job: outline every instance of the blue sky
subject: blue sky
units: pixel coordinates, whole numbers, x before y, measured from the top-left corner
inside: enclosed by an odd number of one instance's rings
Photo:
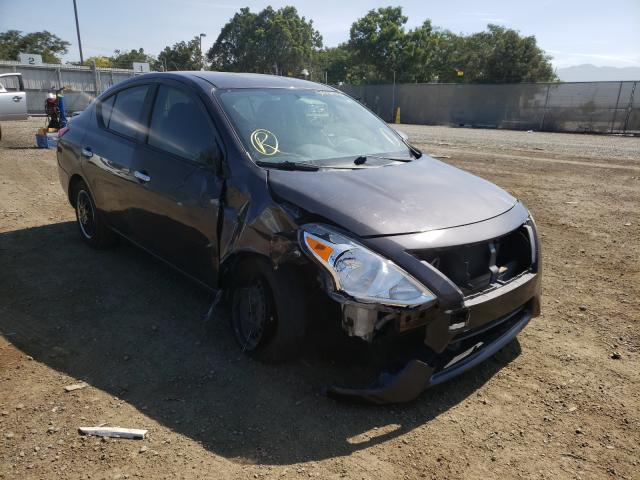
[[[436,25],[457,32],[469,33],[484,29],[487,23],[495,23],[519,30],[523,34],[536,36],[541,47],[552,56],[555,67],[590,63],[601,66],[640,66],[640,0],[475,0],[402,0],[377,2],[357,0],[242,1],[172,0],[158,1],[126,0],[77,0],[80,19],[84,56],[111,55],[114,49],[142,48],[156,56],[165,45],[188,39],[202,32],[208,35],[203,41],[203,49],[208,48],[215,40],[223,25],[241,7],[248,6],[255,11],[271,5],[277,8],[288,4],[296,6],[300,14],[314,20],[315,27],[320,31],[327,46],[334,46],[348,38],[351,23],[371,9],[387,5],[401,5],[409,19],[408,27],[419,25],[427,17]],[[0,0],[0,31],[15,29],[27,32],[47,29],[72,43],[67,60],[79,59],[74,22],[72,0],[47,1],[39,0]]]

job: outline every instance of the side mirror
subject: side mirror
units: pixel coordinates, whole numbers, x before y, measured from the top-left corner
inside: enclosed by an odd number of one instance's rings
[[[409,137],[405,132],[398,130],[396,130],[396,131],[401,138],[406,142],[408,142],[409,138]]]

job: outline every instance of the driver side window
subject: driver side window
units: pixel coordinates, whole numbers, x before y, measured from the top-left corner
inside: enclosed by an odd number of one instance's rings
[[[171,86],[161,85],[158,90],[152,113],[148,140],[148,144],[177,156],[206,165],[212,165],[214,161],[220,154],[215,127],[200,102],[182,90]]]

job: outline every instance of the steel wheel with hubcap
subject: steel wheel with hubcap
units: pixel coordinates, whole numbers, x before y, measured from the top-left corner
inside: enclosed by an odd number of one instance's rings
[[[294,269],[285,265],[275,269],[267,259],[253,258],[244,261],[237,265],[232,287],[232,302],[231,323],[236,338],[242,350],[252,357],[264,362],[276,363],[292,359],[299,353],[304,340],[308,319],[306,293],[302,287],[303,283]]]
[[[233,301],[233,306],[237,320],[234,326],[236,337],[243,350],[249,352],[255,351],[263,342],[267,341],[276,324],[275,313],[272,307],[272,297],[264,280],[258,278],[250,285],[239,288],[234,292]]]

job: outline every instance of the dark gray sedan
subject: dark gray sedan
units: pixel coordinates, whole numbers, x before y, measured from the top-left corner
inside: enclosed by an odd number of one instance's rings
[[[170,265],[230,304],[232,328],[242,349],[255,358],[270,362],[287,360],[298,354],[312,332],[334,328],[355,339],[394,352],[379,378],[364,388],[332,386],[327,391],[334,396],[380,403],[409,401],[426,388],[444,381],[481,362],[509,343],[540,310],[540,249],[533,217],[517,199],[490,183],[425,155],[355,100],[328,86],[285,77],[209,72],[148,73],[122,82],[102,94],[60,134],[58,153],[60,181],[76,211],[80,236],[90,247],[105,248],[121,236]]]

